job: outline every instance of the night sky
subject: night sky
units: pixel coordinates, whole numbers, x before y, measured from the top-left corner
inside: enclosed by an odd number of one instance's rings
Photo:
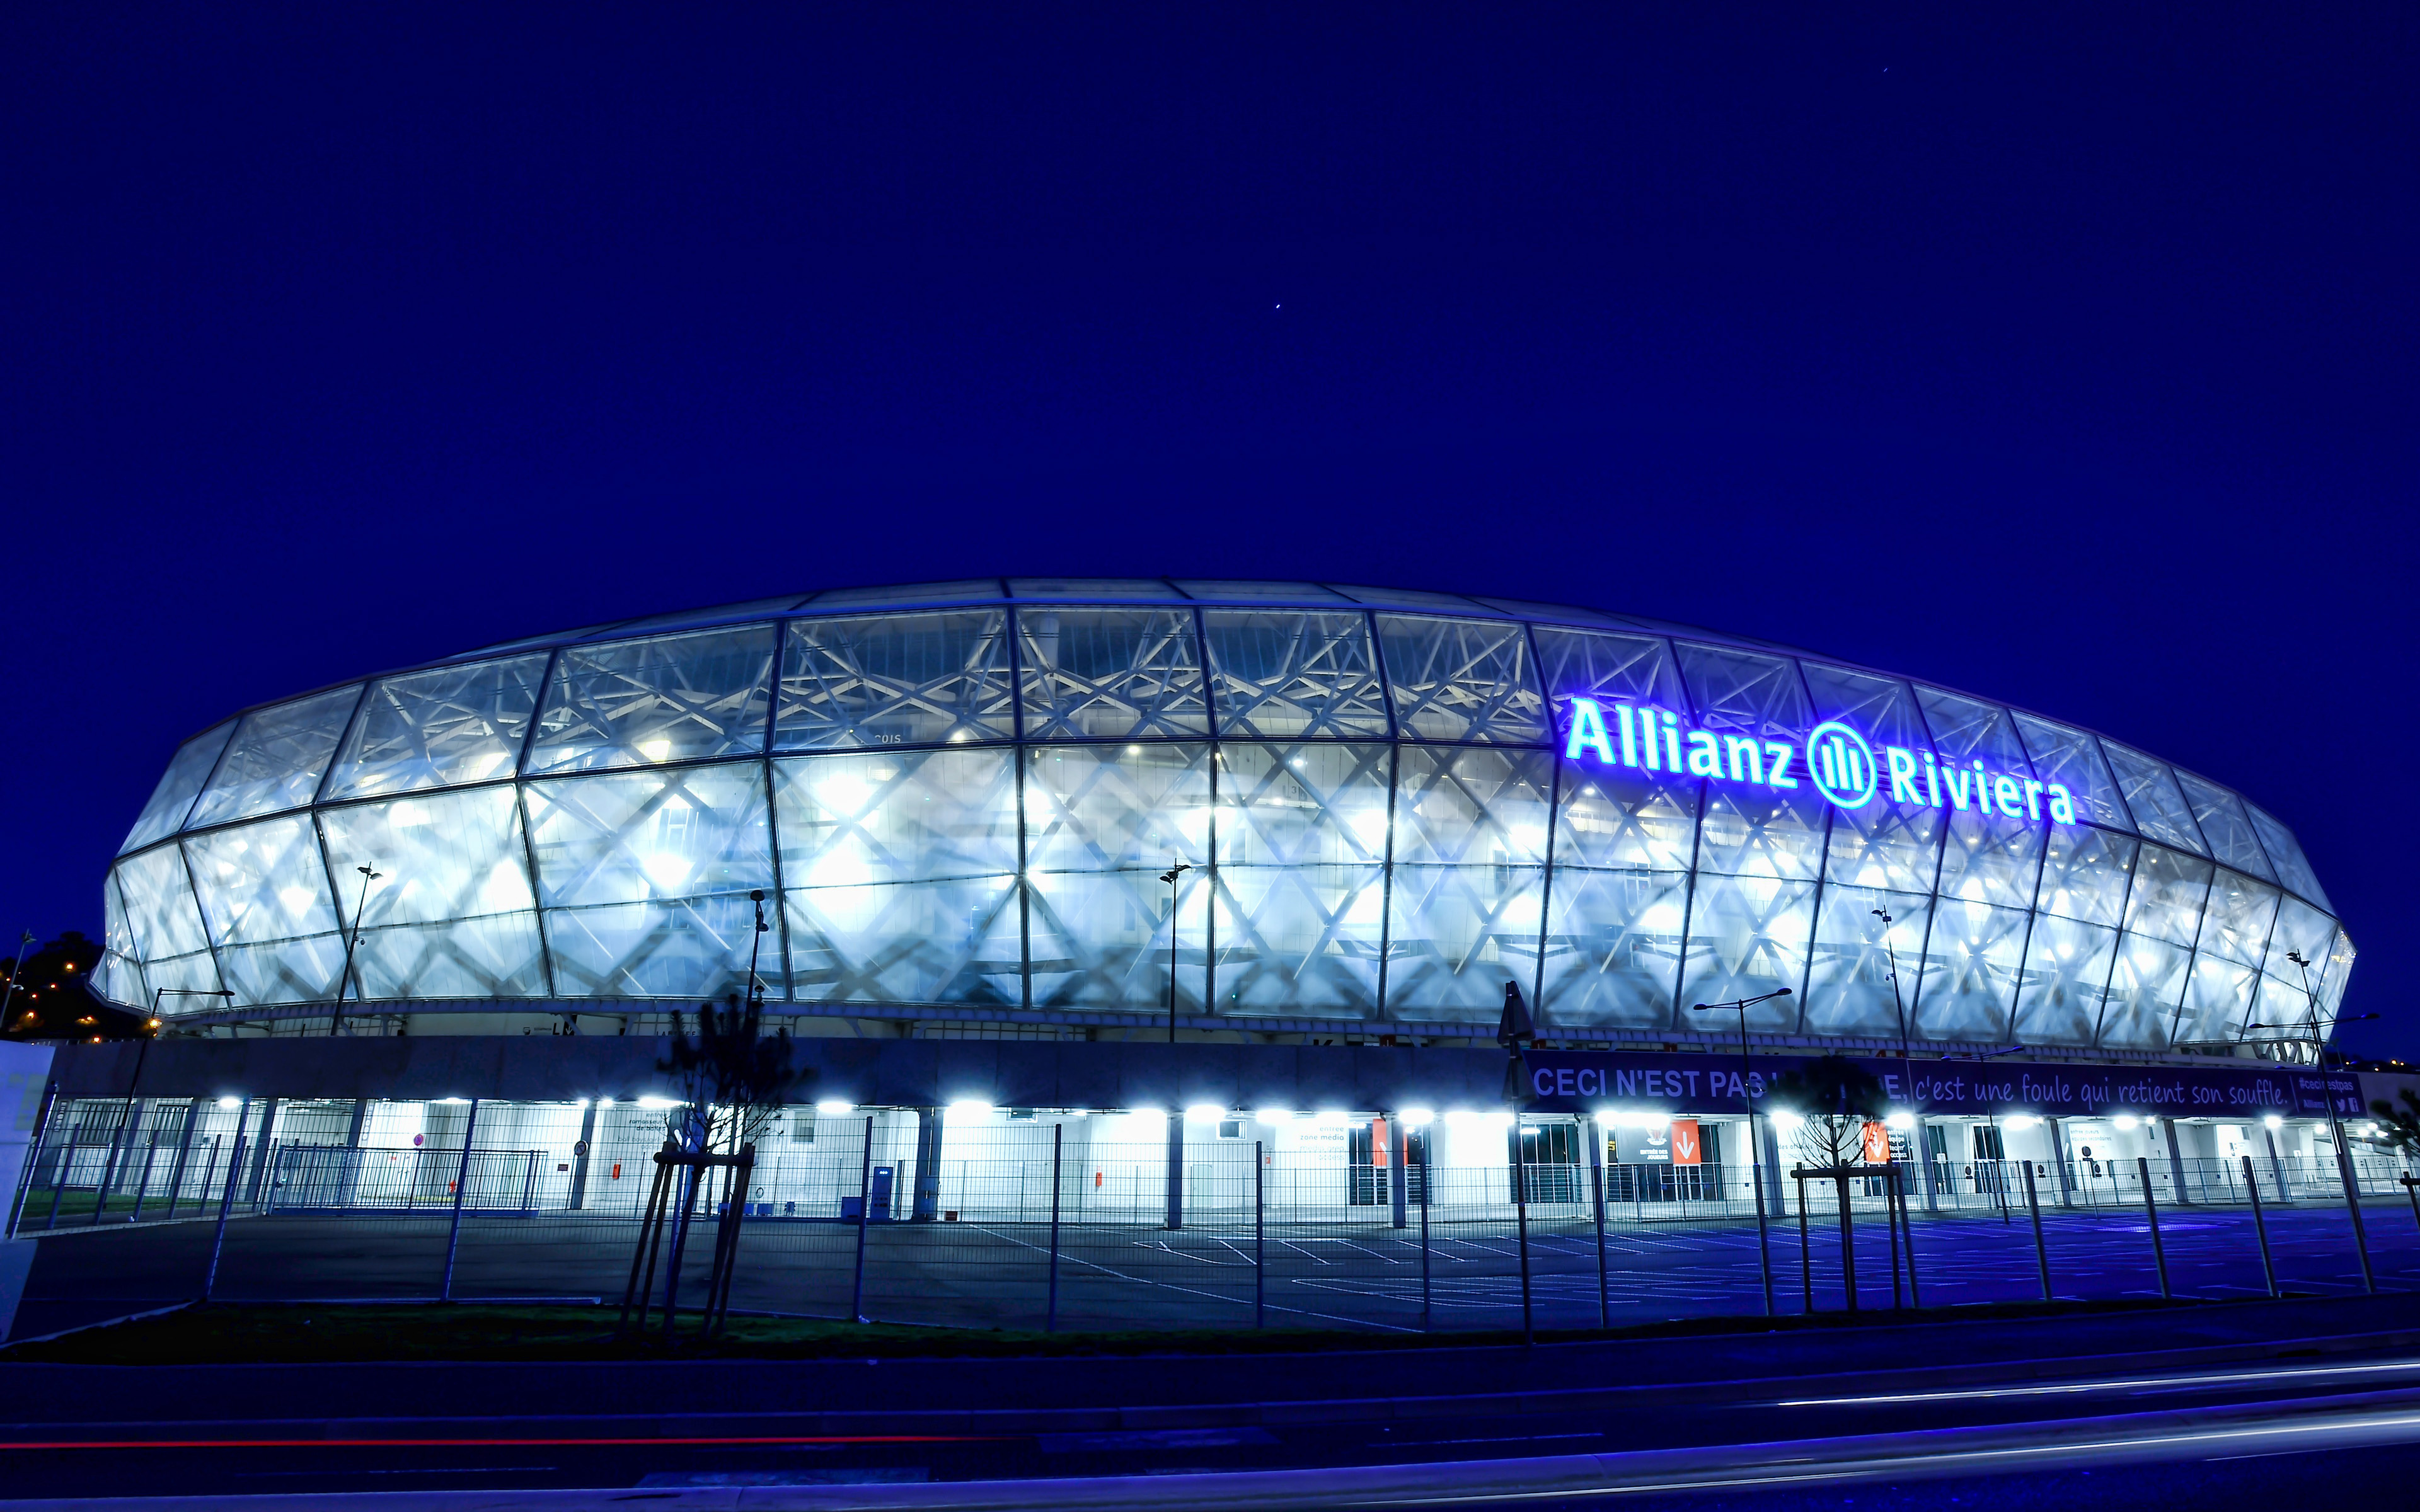
[[[2411,896],[2420,805],[2402,786],[2412,735],[2419,15],[2411,6],[2082,8],[1837,20],[1792,8],[1022,7],[572,8],[26,6],[0,12],[0,520],[6,523],[0,933],[101,931],[104,868],[177,742],[240,706],[524,633],[827,586],[1001,574],[1316,578],[1596,605],[1769,638],[2008,700],[2138,745],[2242,790],[2294,826],[2361,948],[2346,1043],[2366,1053],[2420,1051],[2399,985],[2420,971]]]

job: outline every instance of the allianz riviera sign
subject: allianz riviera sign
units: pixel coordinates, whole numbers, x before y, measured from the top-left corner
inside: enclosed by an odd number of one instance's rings
[[[1856,728],[1838,719],[1819,723],[1802,742],[1684,727],[1677,714],[1656,706],[1568,698],[1564,756],[1573,761],[1591,760],[1603,766],[1683,774],[1722,782],[1792,791],[1808,785],[1834,806],[1855,810],[1885,795],[1889,802],[2069,825],[2078,822],[2073,794],[2065,784],[1990,770],[1979,757],[1966,767],[1940,762],[1932,750],[1885,745],[1879,750]]]

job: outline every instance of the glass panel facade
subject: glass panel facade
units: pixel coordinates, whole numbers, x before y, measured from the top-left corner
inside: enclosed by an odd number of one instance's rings
[[[2163,764],[2114,743],[2103,742],[2103,748],[2139,831],[2146,837],[2204,856],[2211,854],[2170,770]]]
[[[1526,628],[1519,622],[1439,619],[1381,613],[1377,626],[1399,731],[1407,739],[1543,745],[1548,737],[1545,705],[1529,666]]]
[[[2277,879],[2237,796],[2181,770],[2174,775],[2213,857],[2222,864],[2272,882]]]
[[[773,744],[782,751],[1006,740],[1014,733],[1005,609],[806,619],[790,622],[786,629]]]
[[[2095,1041],[2118,938],[2118,929],[2045,914],[2037,918],[2030,933],[2013,1037],[2027,1045],[2091,1046]]]
[[[190,829],[295,808],[311,801],[363,690],[357,685],[255,712],[244,717],[186,825]]]
[[[2301,988],[2283,953],[2319,960],[2322,1003],[2340,1001],[2351,953],[2293,836],[2237,795],[2092,734],[1939,688],[1652,621],[1513,602],[1285,583],[981,579],[761,600],[519,641],[256,711],[180,747],[106,880],[103,988],[126,1000],[161,986],[233,987],[246,1003],[326,1003],[365,865],[374,869],[353,987],[371,1003],[697,999],[737,987],[752,949],[772,989],[795,1004],[950,1005],[1150,1015],[1167,1011],[1170,944],[1184,1011],[1300,1026],[1406,1023],[1485,1038],[1509,980],[1526,987],[1549,1035],[1705,1034],[1689,1003],[1791,984],[1759,1030],[1888,1042],[1900,1024],[1873,909],[1892,913],[1901,990],[1918,1040],[2150,1048],[2288,1008]],[[1827,717],[1947,765],[2065,784],[2084,824],[2014,820],[1978,802],[1831,807],[1811,785],[1785,791],[1560,757],[1553,726],[1564,699],[1670,709],[1700,731],[1795,742]],[[750,889],[765,889],[770,929],[759,936]],[[1176,857],[1191,867],[1173,890],[1156,879]]]
[[[120,849],[120,854],[132,852],[179,831],[234,730],[236,721],[228,721],[180,746]]]
[[[2065,785],[2075,797],[2079,817],[2104,827],[2132,833],[2133,825],[2098,742],[2092,735],[2020,712],[2012,714],[2040,780]]]
[[[1202,611],[1219,732],[1229,737],[1348,739],[1384,738],[1388,734],[1388,716],[1366,619],[1357,613],[1214,609]]]
[[[776,813],[789,926],[792,992],[801,1001],[1018,1003],[1022,998],[1019,908],[1015,889],[1017,841],[1015,753],[1003,748],[943,749],[795,758],[775,763]]]
[[[478,782],[514,773],[541,688],[549,657],[542,653],[502,660],[444,667],[373,683],[334,766],[323,802]]]
[[[774,653],[773,626],[766,625],[564,649],[559,655],[526,767],[534,774],[639,766],[762,751]]]
[[[1026,736],[1030,739],[1156,738],[1206,735],[1209,725],[1192,611],[1185,609],[1031,608],[1018,611],[1019,685]]]
[[[1916,1026],[1911,1014],[1931,902],[1928,896],[1826,882],[1819,909],[1804,1004],[1803,1033],[1894,1041]],[[1875,911],[1889,915],[1887,926]]]

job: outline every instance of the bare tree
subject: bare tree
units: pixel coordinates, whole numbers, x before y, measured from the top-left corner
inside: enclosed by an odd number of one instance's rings
[[[1881,1080],[1858,1064],[1838,1056],[1826,1056],[1801,1069],[1785,1072],[1774,1079],[1770,1103],[1776,1110],[1796,1113],[1802,1120],[1793,1136],[1803,1165],[1836,1168],[1861,1159],[1865,1126],[1884,1114],[1887,1099]]]

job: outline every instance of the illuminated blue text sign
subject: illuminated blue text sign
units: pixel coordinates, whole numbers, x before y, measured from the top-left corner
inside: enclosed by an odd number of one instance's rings
[[[1965,766],[1941,762],[1932,750],[1884,745],[1879,753],[1859,731],[1838,719],[1817,725],[1802,742],[1687,728],[1672,710],[1575,697],[1567,700],[1565,758],[1652,772],[1667,772],[1780,790],[1810,787],[1834,805],[1854,810],[1881,796],[1894,803],[1928,806],[2035,822],[2077,823],[2073,795],[2067,786],[2018,774],[1992,772],[1979,758]]]

